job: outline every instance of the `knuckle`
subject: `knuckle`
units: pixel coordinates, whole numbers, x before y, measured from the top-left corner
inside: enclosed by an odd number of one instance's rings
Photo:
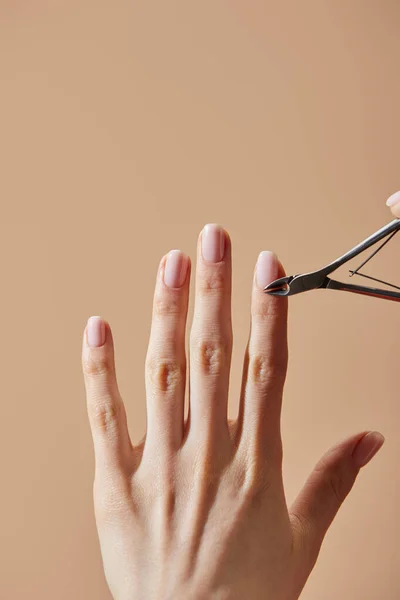
[[[255,302],[252,307],[252,315],[256,320],[263,321],[270,321],[280,319],[283,315],[281,298],[266,297],[268,298],[263,298],[263,301]]]
[[[182,383],[185,377],[186,368],[184,363],[173,359],[158,358],[148,358],[146,367],[149,379],[152,385],[158,390],[162,392],[171,392],[176,390]]]
[[[174,316],[179,315],[181,311],[181,304],[178,298],[163,294],[156,297],[154,301],[154,312],[155,316],[159,317],[163,317]]]
[[[96,356],[92,352],[86,357],[82,361],[84,373],[90,377],[95,377],[97,376],[111,373],[113,369],[113,365],[111,357],[109,354],[103,353]]]
[[[89,414],[93,427],[98,431],[105,433],[114,433],[118,425],[120,410],[119,405],[111,398],[105,398],[100,401],[89,404]]]
[[[199,294],[203,296],[207,296],[220,295],[220,292],[224,289],[225,285],[225,276],[223,270],[217,267],[202,276],[198,282],[198,290]]]
[[[226,364],[227,356],[227,349],[226,344],[221,339],[215,340],[194,339],[192,342],[192,354],[198,367],[204,375],[219,375],[223,370]]]
[[[249,376],[254,383],[262,385],[269,384],[282,384],[282,382],[285,378],[287,365],[285,357],[280,357],[277,355],[270,356],[261,354],[250,354],[249,359]]]

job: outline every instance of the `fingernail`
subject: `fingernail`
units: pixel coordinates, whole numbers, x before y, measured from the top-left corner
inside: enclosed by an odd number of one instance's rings
[[[358,443],[355,448],[353,452],[353,457],[355,464],[357,468],[362,468],[369,462],[382,446],[385,440],[384,436],[378,432],[370,432],[363,437]]]
[[[94,347],[98,347],[103,345],[105,341],[105,324],[102,318],[98,316],[93,316],[88,319],[87,328],[87,341],[89,346]]]
[[[400,203],[400,191],[398,191],[393,194],[387,199],[386,204],[389,207],[391,207],[395,205]]]
[[[272,252],[268,251],[264,251],[260,253],[257,261],[256,270],[256,278],[257,284],[262,290],[270,283],[276,279],[278,274],[278,261],[276,255]]]
[[[217,225],[213,224],[209,224],[204,227],[202,234],[202,253],[204,260],[214,263],[220,262],[223,258],[225,253],[225,233],[223,229]]]
[[[180,288],[185,281],[188,267],[188,258],[179,250],[172,250],[167,256],[164,274],[164,281],[167,286],[171,288]]]

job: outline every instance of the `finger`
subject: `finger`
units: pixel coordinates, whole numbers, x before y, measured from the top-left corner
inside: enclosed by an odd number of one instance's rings
[[[400,218],[400,191],[398,191],[391,195],[386,202],[387,206],[389,206],[391,211],[395,217]]]
[[[166,451],[176,451],[181,444],[183,432],[184,404],[186,371],[185,332],[188,305],[190,264],[189,258],[178,250],[173,250],[161,260],[157,278],[153,304],[153,314],[149,345],[146,358],[147,431],[145,448],[153,448],[160,449],[160,443]]]
[[[317,557],[323,539],[338,510],[353,486],[360,469],[366,465],[380,449],[384,442],[384,437],[378,432],[363,432],[348,439],[328,451],[316,466],[289,512],[295,529],[300,532],[302,544],[306,546],[311,556]]]
[[[280,465],[282,450],[281,443],[280,422],[283,388],[286,375],[288,357],[287,340],[287,299],[282,297],[273,297],[263,292],[264,287],[277,278],[285,275],[283,268],[274,254],[270,252],[261,252],[257,262],[253,283],[251,310],[251,330],[244,363],[242,389],[239,412],[239,420],[240,442],[247,450],[252,449],[254,455],[262,461],[268,460]]]
[[[219,226],[212,224],[205,227],[199,237],[197,257],[195,306],[190,338],[190,408],[191,430],[199,429],[208,436],[212,431],[221,435],[224,427],[227,435],[227,406],[232,345],[231,296],[231,244],[228,234]]]
[[[82,363],[86,393],[88,415],[94,444],[96,468],[109,467],[113,470],[129,468],[130,461],[132,457],[132,447],[127,426],[126,411],[117,384],[115,367],[113,339],[109,324],[99,316],[89,317],[83,336]]]

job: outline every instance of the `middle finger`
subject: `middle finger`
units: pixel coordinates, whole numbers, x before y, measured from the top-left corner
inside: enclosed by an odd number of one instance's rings
[[[231,293],[231,244],[227,232],[216,224],[205,225],[199,237],[197,254],[196,287],[194,315],[190,338],[190,429],[198,430],[207,437],[217,432],[221,435],[224,428],[227,434],[227,407],[232,346]]]

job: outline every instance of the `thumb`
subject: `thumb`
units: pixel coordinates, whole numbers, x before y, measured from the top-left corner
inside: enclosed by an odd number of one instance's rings
[[[380,449],[384,442],[384,438],[379,432],[363,432],[349,438],[329,450],[317,464],[290,510],[291,519],[294,528],[301,537],[301,545],[307,549],[313,557],[317,557],[324,537],[345,498],[349,493],[353,486],[360,469],[366,465]]]

